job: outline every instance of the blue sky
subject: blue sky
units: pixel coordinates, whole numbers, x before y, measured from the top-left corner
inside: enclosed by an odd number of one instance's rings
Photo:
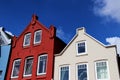
[[[120,8],[119,3],[120,5],[120,0],[0,0],[0,26],[2,26],[7,30],[18,36],[25,28],[29,23],[31,20],[32,14],[37,14],[38,18],[39,16],[39,21],[43,24],[48,27],[52,24],[53,25],[58,28],[57,35],[64,40],[67,44],[71,39],[76,33],[76,29],[80,27],[84,27],[86,28],[86,32],[103,43],[106,44],[116,44],[120,43],[120,14]]]

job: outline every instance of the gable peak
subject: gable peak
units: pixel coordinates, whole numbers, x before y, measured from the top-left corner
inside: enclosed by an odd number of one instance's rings
[[[81,28],[77,28],[76,31],[77,34],[85,33],[86,31],[85,32],[85,27],[79,27]]]
[[[38,19],[38,16],[34,14],[32,15],[31,24],[33,24],[34,25]]]

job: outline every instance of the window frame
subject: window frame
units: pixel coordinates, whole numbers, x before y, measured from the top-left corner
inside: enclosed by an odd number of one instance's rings
[[[95,72],[96,80],[110,80],[109,68],[108,61],[106,60],[103,60],[99,61],[95,61]],[[98,79],[97,76],[97,63],[101,63],[99,62],[106,62],[107,70],[108,75],[107,73],[108,79]]]
[[[29,57],[25,58],[25,60],[24,71],[23,76],[25,77],[32,76],[32,72],[31,74],[26,74],[28,75],[25,74],[26,70],[26,63],[28,59],[33,59],[34,62],[34,58],[32,57]],[[32,69],[33,67],[33,62],[32,64]]]
[[[87,44],[86,43],[88,42],[84,41],[78,41],[80,42],[76,42],[76,49],[77,55],[83,55],[87,54]],[[79,53],[78,50],[78,44],[81,43],[85,43],[85,52],[83,52]]]
[[[38,60],[37,71],[37,75],[45,75],[47,71],[47,67],[48,59],[48,54],[43,54],[38,56]],[[39,70],[40,66],[39,68],[40,61],[40,57],[44,57],[42,56],[47,56],[46,65],[46,72],[42,73],[39,73]]]
[[[69,78],[68,80],[70,80],[70,65],[62,65],[60,66],[59,67],[59,80],[61,80],[61,68],[64,67],[68,67],[69,69],[69,74],[68,72]]]
[[[38,30],[34,32],[34,44],[38,44],[41,43],[42,35],[42,30]],[[40,32],[40,41],[36,42],[36,33],[39,32]]]
[[[86,65],[87,67],[86,66],[87,70],[87,80],[89,80],[89,72],[88,67],[88,63],[79,63],[77,64],[76,65],[76,79],[78,80],[78,66],[81,65]]]
[[[20,65],[21,63],[21,59],[18,59],[14,60],[12,67],[11,79],[12,78],[18,78],[19,74],[18,72],[18,76],[13,76],[13,72],[15,67],[15,63],[16,61],[20,61]],[[19,70],[20,72],[20,69]]]
[[[30,31],[28,34],[27,32],[24,36],[23,46],[29,46],[31,42],[31,35]],[[26,40],[25,42],[26,38],[27,35],[30,35],[30,37],[29,44],[25,44]]]

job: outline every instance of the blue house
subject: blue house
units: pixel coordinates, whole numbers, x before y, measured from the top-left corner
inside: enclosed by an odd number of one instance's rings
[[[4,80],[5,79],[6,69],[7,71],[7,66],[9,58],[11,46],[11,41],[12,35],[9,33],[11,32],[5,31],[4,30],[1,26],[0,28],[0,80]]]

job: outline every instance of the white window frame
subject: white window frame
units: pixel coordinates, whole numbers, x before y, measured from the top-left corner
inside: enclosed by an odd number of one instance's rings
[[[87,42],[85,41],[78,41],[80,42],[76,42],[76,49],[77,55],[83,55],[87,54]],[[81,43],[85,43],[85,52],[78,53],[78,44]]]
[[[37,30],[36,32],[35,30],[34,37],[34,44],[37,44],[41,42],[42,36],[42,30]],[[40,32],[40,41],[36,42],[35,43],[36,35],[37,32]]]
[[[69,80],[70,80],[70,65],[63,65],[59,66],[59,80],[61,79],[61,67],[69,67],[69,71],[68,76],[69,74]]]
[[[31,33],[28,33],[24,35],[24,39],[23,46],[29,46],[31,41],[31,37]],[[25,42],[26,38],[27,35],[30,35],[30,37],[29,44],[25,44],[26,40]]]
[[[87,80],[89,80],[89,72],[88,67],[88,63],[79,63],[77,64],[76,65],[76,79],[78,80],[78,66],[81,65],[86,65],[87,67]]]
[[[32,73],[27,75],[25,74],[26,70],[26,65],[27,59],[33,59],[34,62],[34,58],[32,57],[27,57],[25,60],[24,71],[23,77],[24,76],[25,77],[32,76]],[[32,64],[32,69],[33,67],[33,62]]]
[[[95,61],[95,70],[96,80],[110,80],[109,68],[108,61],[106,60],[103,60],[99,61]],[[108,77],[108,79],[97,79],[97,68],[96,63],[100,63],[101,62],[106,62],[107,66],[106,64],[107,67]]]
[[[48,55],[46,54],[41,54],[43,55],[39,55],[38,60],[37,71],[37,75],[45,75],[47,71],[47,67],[48,59]],[[40,61],[40,57],[44,57],[42,56],[47,56],[46,65],[46,72],[42,73],[39,73],[39,67]]]
[[[21,59],[16,59],[18,60],[14,60],[12,68],[11,78],[18,78],[19,75],[18,73],[18,76],[13,76],[13,71],[15,67],[15,63],[16,61],[20,61],[21,64]],[[19,71],[20,73],[20,70]]]

